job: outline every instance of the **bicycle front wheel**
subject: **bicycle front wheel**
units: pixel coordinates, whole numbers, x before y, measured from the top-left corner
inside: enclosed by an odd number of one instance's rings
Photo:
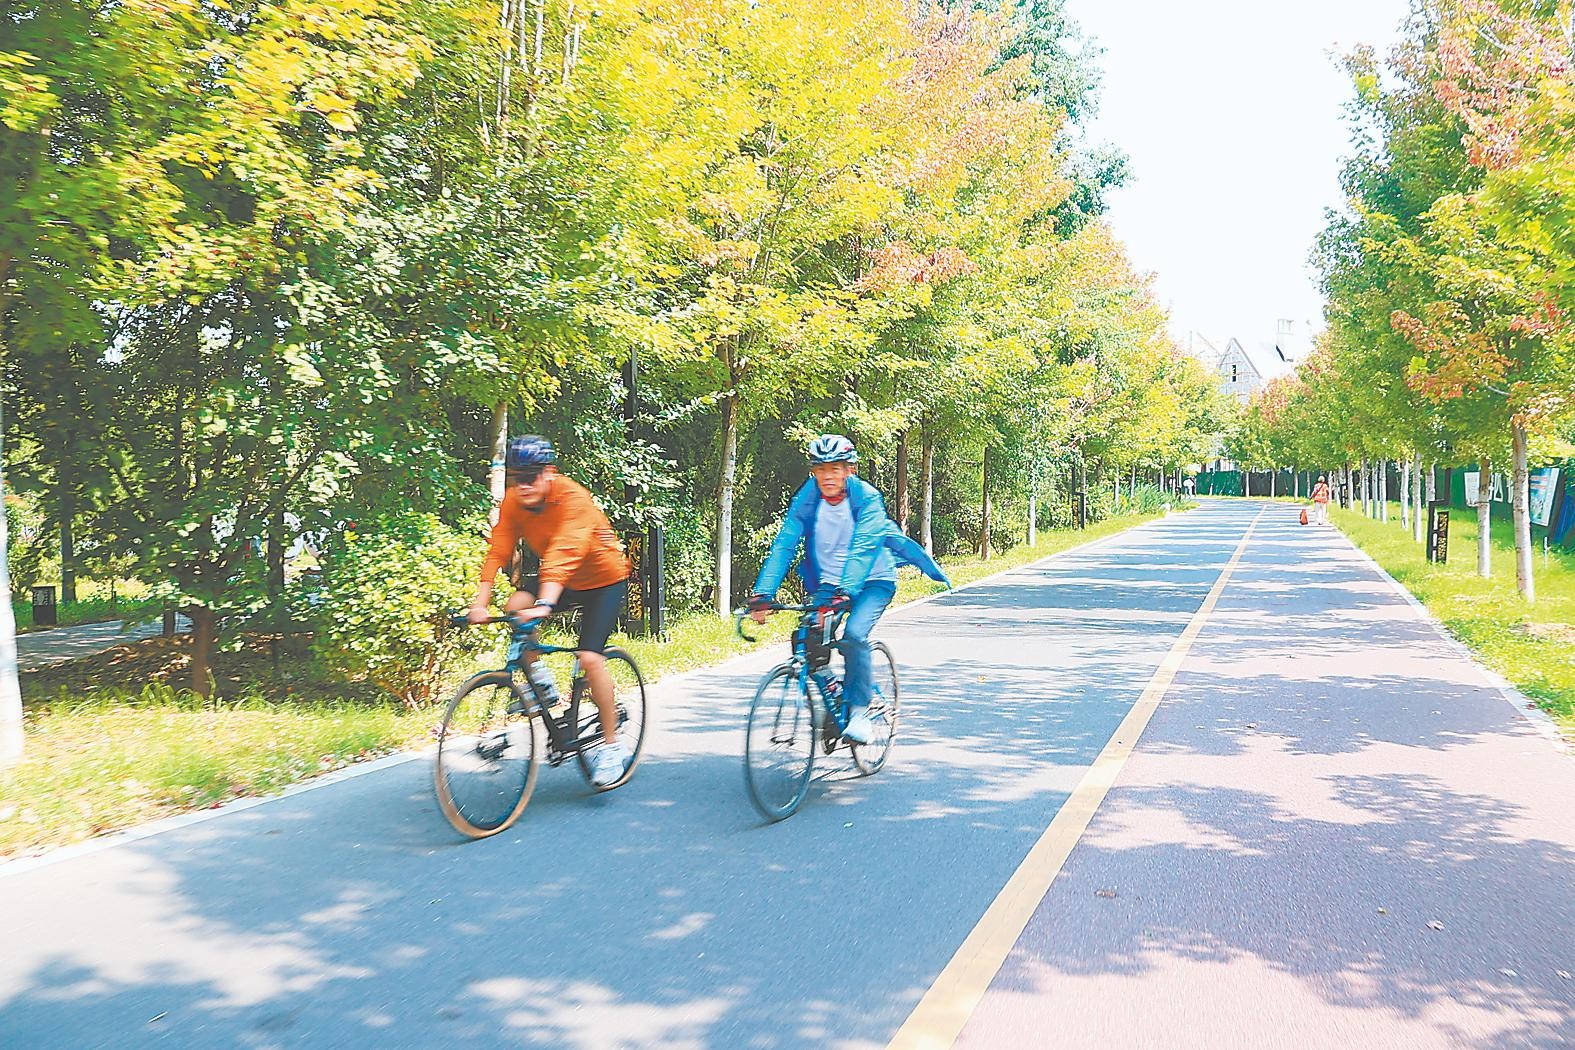
[[[850,744],[851,754],[857,767],[863,775],[872,775],[883,767],[895,741],[900,709],[900,688],[894,656],[889,648],[882,642],[874,642],[871,648],[871,678],[872,692],[868,715],[875,730],[869,744]]]
[[[528,714],[529,700],[507,671],[481,673],[462,684],[446,710],[440,727],[434,775],[435,792],[442,812],[458,832],[472,838],[482,838],[504,831],[519,817],[530,798],[539,771],[536,723]]]
[[[646,734],[647,722],[646,692],[643,677],[631,655],[619,648],[608,648],[604,654],[614,690],[618,719],[616,738],[630,758],[623,774],[618,780],[603,786],[595,785],[591,778],[591,760],[600,743],[576,752],[577,762],[585,779],[598,792],[610,791],[628,783],[640,759]],[[588,687],[580,685],[584,692],[579,710],[578,740],[601,733],[599,711],[590,699]]]
[[[745,783],[750,800],[763,817],[774,823],[794,814],[807,792],[814,764],[817,737],[813,704],[793,665],[782,665],[767,674],[757,689],[748,717],[744,761]]]

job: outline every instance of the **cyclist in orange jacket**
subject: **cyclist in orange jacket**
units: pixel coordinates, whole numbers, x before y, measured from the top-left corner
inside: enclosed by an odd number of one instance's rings
[[[602,787],[616,782],[623,774],[631,757],[615,737],[618,724],[615,690],[603,653],[626,599],[631,564],[607,518],[586,489],[558,471],[555,451],[549,440],[535,435],[510,440],[505,462],[507,489],[467,618],[475,624],[487,620],[497,572],[511,561],[521,540],[541,559],[537,576],[524,582],[505,604],[506,611],[529,620],[544,621],[559,609],[578,608],[581,614],[576,651],[600,716],[604,744],[591,753],[592,781]],[[527,665],[533,673],[535,658],[527,653]]]

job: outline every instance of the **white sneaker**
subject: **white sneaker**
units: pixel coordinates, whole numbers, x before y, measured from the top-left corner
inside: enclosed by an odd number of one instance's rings
[[[594,750],[591,761],[591,780],[596,787],[608,787],[622,778],[628,766],[629,756],[621,744],[604,744]]]
[[[875,728],[866,710],[861,708],[854,713],[842,734],[843,738],[857,744],[869,744],[872,740],[875,732]]]

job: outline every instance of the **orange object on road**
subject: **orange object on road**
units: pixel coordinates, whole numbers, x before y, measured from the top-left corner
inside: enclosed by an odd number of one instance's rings
[[[1299,523],[1306,526],[1309,522],[1309,518],[1307,510],[1303,508],[1300,513]]]

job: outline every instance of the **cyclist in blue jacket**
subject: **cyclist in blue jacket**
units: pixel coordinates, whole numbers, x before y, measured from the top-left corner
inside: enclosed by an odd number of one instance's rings
[[[797,569],[814,604],[848,612],[844,628],[845,693],[851,716],[842,736],[856,743],[869,743],[875,731],[866,712],[871,698],[871,650],[869,635],[895,595],[898,563],[914,565],[934,580],[951,586],[945,574],[920,544],[904,534],[886,514],[880,492],[856,476],[857,453],[851,441],[842,435],[822,435],[809,444],[808,455],[812,474],[794,496],[754,586],[749,606],[752,617],[762,623],[770,613],[769,605],[802,550]]]

